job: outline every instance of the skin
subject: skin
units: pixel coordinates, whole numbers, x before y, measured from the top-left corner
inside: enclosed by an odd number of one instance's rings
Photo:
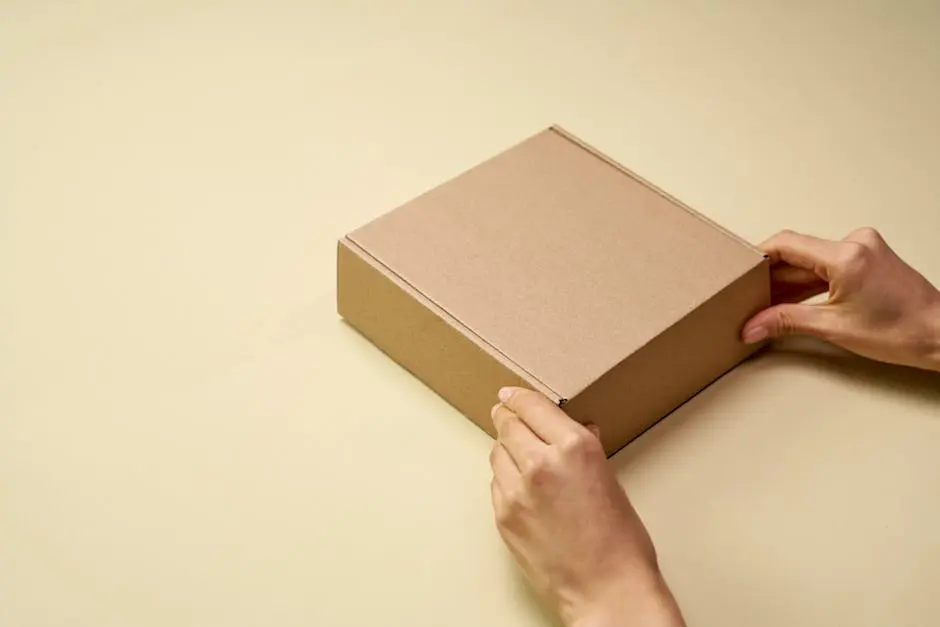
[[[682,614],[660,571],[655,550],[647,530],[609,466],[595,425],[579,425],[542,394],[520,388],[503,388],[492,413],[498,436],[491,453],[493,506],[500,535],[538,593],[556,610],[566,627],[684,626]],[[785,230],[760,245],[772,260],[773,305],[748,321],[741,332],[743,341],[754,343],[791,334],[813,335],[871,359],[940,372],[940,291],[898,256],[875,230],[858,229],[840,241],[830,241]],[[828,292],[828,298],[820,304],[806,304],[801,301]]]
[[[789,231],[779,233],[762,244],[761,248],[770,256],[772,264],[772,289],[775,305],[757,315],[746,324],[742,334],[745,341],[754,342],[796,333],[815,336],[874,360],[931,370],[940,370],[940,292],[919,273],[900,258],[875,229],[863,228],[853,232],[841,241],[831,241]],[[828,292],[828,298],[824,303],[811,305],[798,302]]]

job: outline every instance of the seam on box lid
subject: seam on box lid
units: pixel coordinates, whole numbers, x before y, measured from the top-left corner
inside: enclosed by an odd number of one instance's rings
[[[655,193],[663,197],[687,212],[693,217],[705,223],[756,253],[765,256],[763,252],[746,240],[714,221],[677,198],[671,195],[582,140],[575,136],[558,125],[553,125],[548,128],[565,139],[578,146],[628,176]]]
[[[437,309],[437,313],[442,314],[453,326],[500,358],[508,366],[529,377],[541,387],[555,397],[558,406],[563,406],[569,401],[537,376],[525,368],[465,324],[456,316],[449,311],[372,254],[348,234],[342,240],[357,252],[384,270],[390,275],[426,300]]]

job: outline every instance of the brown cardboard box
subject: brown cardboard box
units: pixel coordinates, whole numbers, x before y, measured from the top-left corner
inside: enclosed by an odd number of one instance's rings
[[[740,329],[748,317],[769,303],[769,264],[760,251],[716,225],[559,128],[553,126],[347,235],[338,244],[338,312],[354,327],[492,436],[490,410],[502,385],[523,385],[540,391],[564,407],[577,420],[599,424],[607,453],[613,453],[749,355],[752,349],[739,342]]]

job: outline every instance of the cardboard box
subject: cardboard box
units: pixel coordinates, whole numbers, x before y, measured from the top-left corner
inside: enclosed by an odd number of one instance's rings
[[[761,252],[562,130],[553,126],[340,239],[338,246],[338,311],[351,325],[492,436],[490,413],[499,386],[520,384],[543,392],[577,420],[600,425],[607,454],[613,453],[749,355],[753,349],[739,341],[740,329],[750,316],[770,303],[769,263]]]

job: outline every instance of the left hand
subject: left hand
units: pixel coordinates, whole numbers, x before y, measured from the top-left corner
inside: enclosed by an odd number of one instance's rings
[[[499,392],[501,403],[493,408],[493,419],[499,435],[490,455],[493,470],[492,499],[500,534],[535,588],[554,606],[568,627],[634,625],[661,626],[683,626],[682,616],[660,573],[655,550],[648,533],[609,466],[595,426],[579,425],[542,394],[519,388],[505,388]]]

